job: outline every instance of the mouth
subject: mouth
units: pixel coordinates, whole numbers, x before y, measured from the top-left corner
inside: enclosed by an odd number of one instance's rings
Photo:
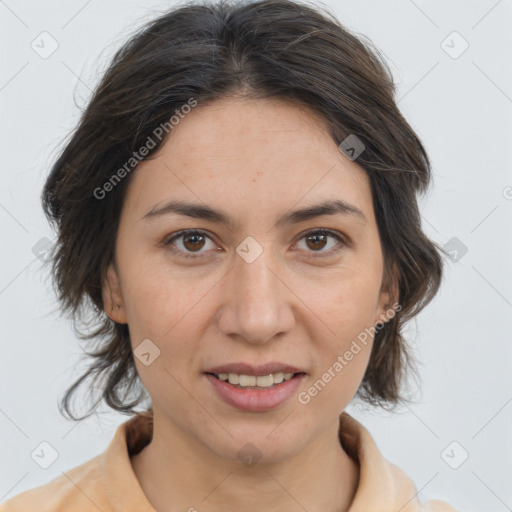
[[[291,366],[277,363],[272,363],[255,367],[240,363],[208,369],[204,374],[210,384],[215,396],[225,403],[240,410],[251,412],[259,412],[271,410],[284,404],[297,393],[307,374],[299,369]]]
[[[305,375],[305,372],[280,372],[270,373],[266,375],[251,375],[225,372],[219,373],[204,372],[208,375],[210,375],[220,381],[228,383],[232,386],[241,389],[251,389],[255,390],[260,389],[271,389],[285,382],[295,378],[301,375]]]

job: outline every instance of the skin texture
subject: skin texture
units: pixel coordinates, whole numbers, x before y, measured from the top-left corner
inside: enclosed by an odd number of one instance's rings
[[[132,459],[133,468],[147,497],[156,509],[212,511],[240,510],[249,511],[345,511],[350,506],[358,481],[358,466],[344,451],[338,440],[338,417],[358,390],[370,357],[371,341],[305,406],[294,396],[276,409],[263,412],[243,412],[221,401],[203,372],[212,366],[239,361],[257,364],[274,361],[292,364],[307,373],[299,391],[307,390],[349,347],[358,334],[382,320],[393,302],[386,290],[382,290],[383,258],[373,207],[369,180],[364,170],[341,153],[322,120],[306,107],[276,99],[253,100],[226,98],[207,105],[199,105],[182,119],[156,154],[139,165],[130,184],[121,215],[114,263],[109,268],[103,291],[106,313],[118,323],[128,323],[134,350],[145,339],[150,339],[160,350],[160,356],[148,367],[135,358],[140,378],[152,399],[154,414],[154,434],[152,442]],[[224,211],[233,218],[234,226],[173,214],[142,221],[142,217],[155,206],[160,206],[172,199],[204,204]],[[344,214],[325,215],[291,225],[276,227],[276,221],[284,213],[332,199],[343,199],[362,210],[367,220]],[[247,263],[235,250],[248,235],[253,237],[264,251],[253,263]],[[252,467],[243,466],[236,454],[249,441],[261,452],[261,460]],[[183,229],[202,229],[209,236],[197,239],[182,237],[165,247],[161,244]],[[319,228],[331,229],[352,243],[349,247],[332,237],[307,239]]]

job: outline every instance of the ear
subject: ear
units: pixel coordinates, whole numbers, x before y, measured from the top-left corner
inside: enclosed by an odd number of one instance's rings
[[[384,276],[380,291],[378,305],[374,324],[384,323],[388,322],[396,313],[396,311],[402,309],[393,305],[398,303],[399,294],[398,285],[398,270],[396,264],[394,264],[392,273]]]
[[[117,323],[125,324],[127,323],[123,299],[118,273],[113,262],[108,266],[102,289],[102,294],[104,309],[105,312],[110,319]]]

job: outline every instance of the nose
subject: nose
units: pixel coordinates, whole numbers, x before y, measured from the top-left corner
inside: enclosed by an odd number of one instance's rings
[[[295,323],[294,306],[295,295],[286,284],[283,273],[272,259],[270,255],[270,250],[265,250],[256,260],[249,263],[237,255],[235,256],[232,270],[226,277],[227,281],[224,288],[224,299],[218,314],[218,325],[220,330],[224,335],[237,338],[241,338],[250,343],[257,344],[263,344],[291,330]]]

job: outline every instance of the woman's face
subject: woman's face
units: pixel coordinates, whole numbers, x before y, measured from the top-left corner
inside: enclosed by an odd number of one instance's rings
[[[320,119],[306,108],[277,100],[226,99],[194,109],[182,119],[154,157],[141,163],[132,176],[123,207],[116,244],[116,266],[110,266],[104,292],[106,312],[119,323],[128,323],[138,373],[152,400],[156,422],[222,458],[235,459],[241,447],[250,441],[267,461],[281,460],[305,448],[338,424],[338,417],[359,388],[369,357],[373,340],[366,334],[367,344],[361,343],[361,334],[383,319],[390,306],[388,294],[380,290],[383,274],[383,260],[367,174],[340,151]],[[256,380],[262,387],[241,389],[208,373],[229,373],[264,376],[272,371],[277,382],[282,378],[278,373],[301,373],[289,381],[269,387],[269,377]],[[331,215],[316,206],[340,200],[349,207],[329,210]],[[164,207],[171,202],[190,206],[188,215]],[[198,233],[180,235],[181,230],[194,230]],[[255,368],[270,363],[276,367]],[[253,381],[242,378],[248,386]]]

